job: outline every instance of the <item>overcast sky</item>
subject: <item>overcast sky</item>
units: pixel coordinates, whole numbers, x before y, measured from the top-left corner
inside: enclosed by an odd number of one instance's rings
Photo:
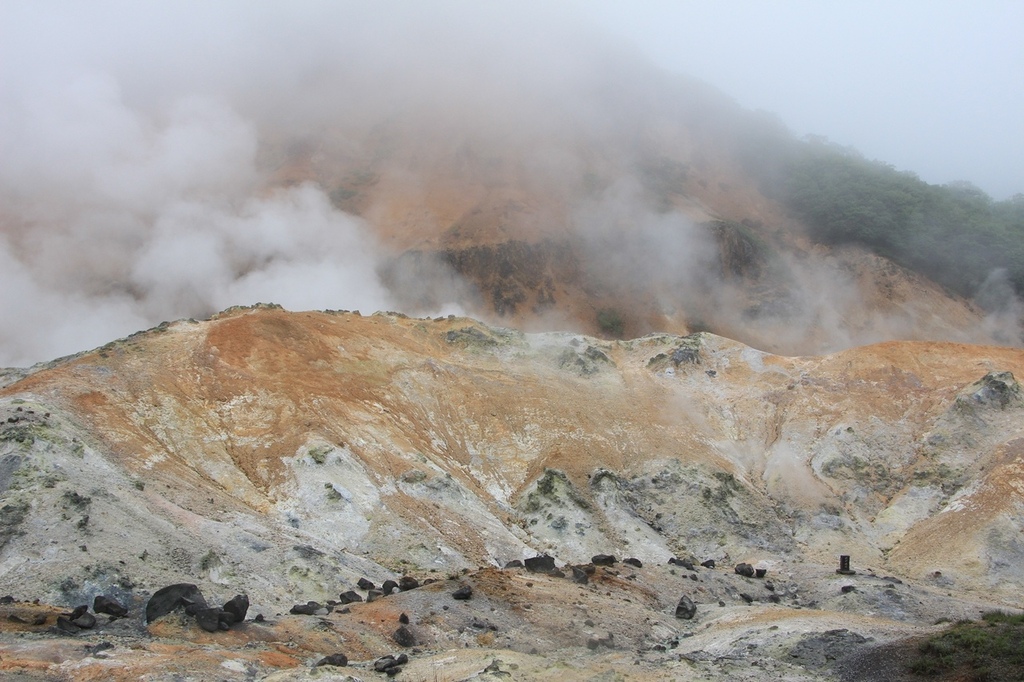
[[[1024,192],[1024,7],[1022,0],[852,0],[844,2],[819,0],[646,0],[630,2],[578,0],[577,7],[607,29],[631,41],[663,67],[693,74],[721,88],[746,107],[775,112],[797,135],[818,134],[903,170],[912,170],[929,183],[969,180],[999,200]]]

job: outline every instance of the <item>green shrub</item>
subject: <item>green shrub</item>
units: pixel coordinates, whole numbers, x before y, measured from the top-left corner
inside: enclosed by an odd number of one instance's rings
[[[929,676],[952,671],[969,672],[970,676],[963,679],[988,680],[1019,680],[1024,670],[1024,615],[994,611],[983,614],[980,622],[962,621],[921,643],[919,647],[919,657],[909,664],[910,671],[916,675]]]

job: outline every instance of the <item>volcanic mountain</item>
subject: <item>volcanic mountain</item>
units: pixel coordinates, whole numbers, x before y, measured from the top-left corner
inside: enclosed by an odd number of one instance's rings
[[[935,619],[975,617],[983,610],[1017,607],[1022,585],[1022,432],[1024,352],[1012,348],[894,341],[811,358],[773,355],[710,333],[652,335],[612,342],[574,333],[525,333],[453,316],[422,320],[394,313],[289,312],[274,306],[229,309],[207,321],[169,323],[85,353],[7,375],[2,404],[3,575],[12,629],[43,633],[59,610],[28,604],[89,605],[97,594],[119,599],[135,614],[78,637],[116,645],[99,660],[43,634],[3,641],[3,667],[43,679],[138,676],[177,668],[195,676],[251,673],[301,680],[302,665],[338,650],[365,661],[402,649],[391,637],[406,612],[416,649],[407,674],[462,679],[498,660],[516,677],[538,680],[576,666],[585,678],[604,673],[666,680],[697,673],[754,675],[761,668],[818,680],[842,659],[855,676],[881,647],[934,630]],[[205,633],[184,615],[140,625],[140,609],[158,587],[194,583],[207,595],[246,594],[261,617],[220,635]],[[363,579],[378,584],[410,575],[427,585],[315,616],[287,615],[292,603],[328,603]],[[555,560],[552,575],[504,567],[543,554]],[[682,595],[696,606],[692,620],[672,615]],[[836,574],[840,554],[851,556],[855,574]],[[764,579],[738,574],[740,563],[763,569]],[[467,601],[450,597],[459,586],[472,589]],[[599,554],[618,558],[595,569]]]
[[[28,358],[53,335],[81,339],[110,320],[152,328],[67,357],[0,372],[0,668],[11,680],[374,679],[699,679],[892,680],[908,675],[920,642],[953,621],[1020,609],[1024,578],[1024,406],[1020,316],[1022,203],[994,202],[965,187],[936,187],[820,140],[797,140],[769,114],[744,110],[705,83],[655,70],[627,55],[573,45],[536,51],[472,43],[367,60],[353,37],[305,69],[264,69],[255,84],[226,77],[209,96],[140,84],[124,73],[83,79],[54,101],[86,102],[67,128],[96,144],[44,144],[48,136],[12,136],[21,167],[0,186],[3,271],[18,285],[2,302],[12,314],[0,340]],[[402,312],[326,310],[360,297]]]

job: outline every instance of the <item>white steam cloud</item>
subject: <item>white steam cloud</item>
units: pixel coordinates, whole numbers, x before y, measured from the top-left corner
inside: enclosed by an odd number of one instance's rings
[[[90,347],[166,319],[206,315],[234,304],[272,301],[294,309],[353,307],[386,308],[389,300],[375,273],[377,254],[369,233],[358,219],[334,209],[323,191],[309,184],[263,191],[256,165],[256,128],[223,101],[196,95],[182,96],[154,115],[128,105],[115,78],[109,73],[80,73],[67,80],[34,83],[13,103],[3,135],[3,159],[0,175],[5,202],[3,239],[0,243],[0,314],[6,322],[0,340],[0,364],[26,363]]]
[[[761,326],[755,337],[797,342],[814,332],[845,341],[873,340],[888,321],[851,322],[846,310],[868,308],[837,275],[845,264],[790,261],[786,312],[750,312],[751,299],[740,279],[730,280],[715,236],[684,212],[683,177],[713,187],[727,184],[720,148],[740,123],[728,97],[645,66],[631,53],[580,27],[578,9],[553,3],[381,2],[136,2],[82,2],[0,3],[0,366],[25,365],[96,346],[168,319],[205,316],[229,306],[273,301],[291,309],[401,309],[414,314],[448,312],[484,299],[445,261],[454,249],[502,240],[572,244],[570,256],[537,275],[553,295],[578,292],[567,308],[523,302],[512,322],[592,326],[594,300],[620,305],[642,300],[646,318],[633,330],[642,334],[674,316],[677,330],[704,315],[723,334]],[[504,269],[481,259],[473,276]]]

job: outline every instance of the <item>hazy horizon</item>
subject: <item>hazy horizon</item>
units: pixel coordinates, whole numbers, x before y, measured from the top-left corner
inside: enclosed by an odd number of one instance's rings
[[[799,0],[772,3],[749,0],[710,2],[651,0],[641,3],[577,1],[573,4],[611,34],[619,36],[664,68],[701,78],[736,99],[744,107],[775,113],[798,136],[819,135],[934,184],[969,181],[999,201],[1024,192],[1024,79],[1014,76],[1024,64],[1024,45],[1018,30],[1024,23],[1024,3],[1005,0],[938,2],[918,0],[833,3]]]

